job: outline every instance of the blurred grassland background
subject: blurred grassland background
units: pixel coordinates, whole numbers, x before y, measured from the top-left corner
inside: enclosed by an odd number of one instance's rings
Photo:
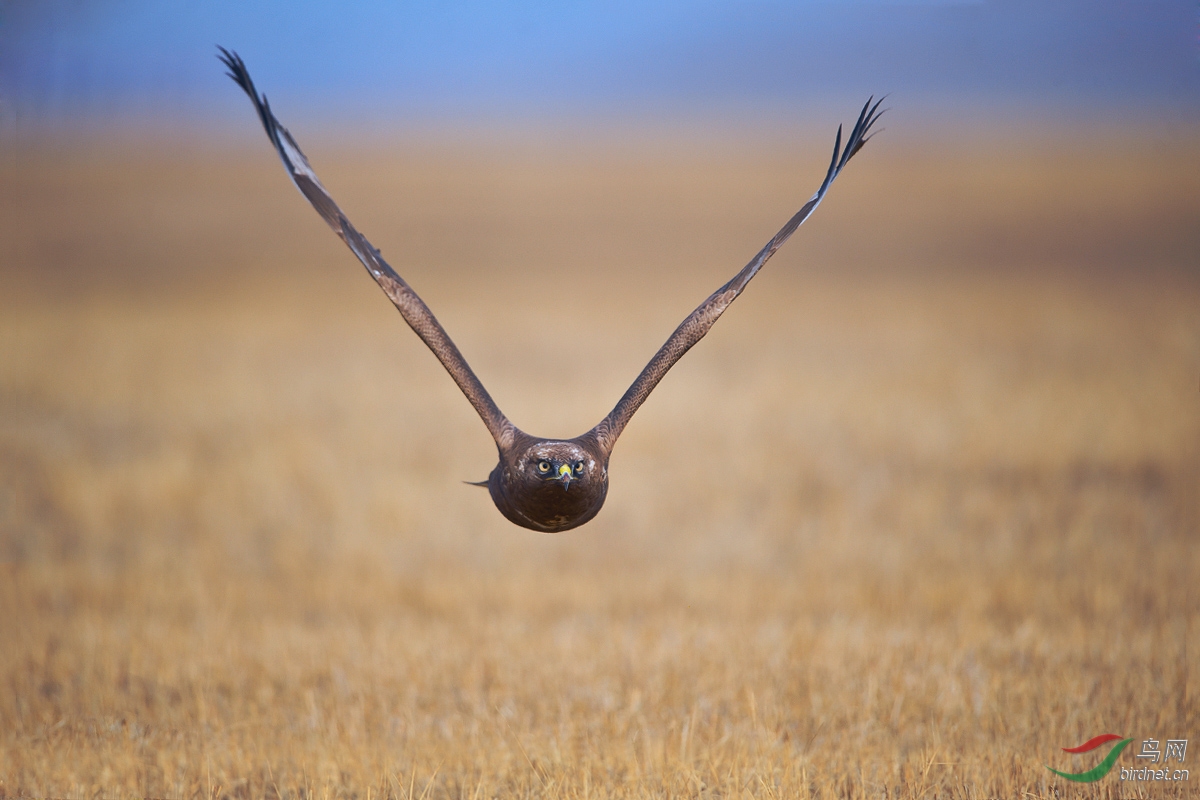
[[[494,449],[469,405],[351,256],[289,186],[270,151],[145,144],[25,145],[3,168],[12,195],[0,319],[0,640],[0,790],[5,796],[318,797],[692,796],[1003,797],[1077,792],[1044,769],[1089,766],[1058,751],[1109,729],[1130,736],[1184,737],[1196,730],[1200,303],[1196,266],[1200,148],[1188,137],[1061,142],[973,138],[926,147],[883,135],[860,154],[818,212],[640,410],[613,457],[611,498],[599,518],[579,531],[547,537],[510,526],[473,486],[494,464]],[[365,151],[308,146],[321,175],[351,215],[434,308],[502,406],[522,427],[548,435],[575,435],[598,420],[682,316],[751,255],[820,179],[828,136],[785,150],[648,142],[579,149],[428,143]],[[1100,796],[1129,796],[1112,778]]]
[[[14,2],[0,22],[0,251],[0,796],[219,798],[793,797],[864,798],[1187,797],[1193,784],[1065,783],[1044,766],[1082,772],[1100,759],[1060,752],[1105,731],[1140,739],[1200,738],[1200,269],[1200,143],[1195,130],[1197,66],[1145,33],[1178,4],[1157,4],[1145,20],[1110,3],[1070,29],[1071,3],[1047,13],[1016,4],[942,4],[915,23],[895,4],[754,6],[772,37],[814,29],[823,40],[765,83],[750,21],[658,3],[658,17],[611,51],[648,94],[635,96],[587,66],[622,26],[601,25],[572,62],[561,16],[527,30],[528,9],[499,37],[419,6],[397,61],[353,46],[346,27],[386,33],[361,7],[343,16],[313,3],[281,17],[274,41],[252,12],[230,38],[201,10],[143,19],[83,3],[91,21]],[[213,39],[239,48],[347,214],[431,306],[507,415],[532,434],[576,436],[605,414],[680,319],[746,262],[820,183],[834,132],[869,92],[899,89],[883,133],[857,156],[818,211],[648,399],[615,449],[607,507],[583,529],[550,537],[510,526],[476,487],[495,463],[495,449],[470,405],[350,254],[288,184],[248,105],[211,59]],[[809,59],[849,53],[852,22],[883,43],[897,18],[910,23],[807,102]],[[328,98],[368,74],[367,94],[418,65],[426,73],[384,93],[390,115],[425,108],[426,118],[330,121],[363,98]],[[604,103],[670,107],[664,118],[622,117]],[[721,52],[686,86],[679,69]],[[591,116],[558,104],[577,87]],[[1099,43],[1131,17],[1110,57]],[[519,112],[499,122],[489,110],[512,100]]]

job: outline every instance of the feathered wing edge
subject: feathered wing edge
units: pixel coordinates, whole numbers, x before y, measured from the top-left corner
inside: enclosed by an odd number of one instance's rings
[[[273,115],[265,95],[259,95],[242,60],[236,53],[219,46],[219,60],[229,69],[228,74],[249,96],[270,139],[295,185],[321,216],[349,247],[398,309],[405,320],[440,361],[480,416],[502,451],[512,443],[517,430],[499,409],[450,338],[424,302],[398,274],[385,262],[380,253],[348,220],[316,176],[309,163],[292,136]]]
[[[784,244],[820,203],[834,180],[849,161],[874,134],[871,130],[883,112],[878,109],[884,98],[877,101],[872,97],[866,102],[842,150],[842,126],[838,128],[830,167],[820,188],[743,269],[702,303],[683,321],[649,362],[612,410],[591,432],[606,453],[610,453],[622,431],[633,415],[672,366],[693,346],[704,337],[728,306],[733,302],[768,259]]]

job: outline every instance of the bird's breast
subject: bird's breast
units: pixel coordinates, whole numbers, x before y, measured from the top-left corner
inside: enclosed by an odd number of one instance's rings
[[[498,510],[510,521],[523,527],[543,532],[560,532],[582,525],[596,516],[603,504],[607,491],[607,480],[586,478],[573,480],[566,491],[560,481],[535,478],[531,480],[513,469],[498,465],[489,479],[489,491]]]

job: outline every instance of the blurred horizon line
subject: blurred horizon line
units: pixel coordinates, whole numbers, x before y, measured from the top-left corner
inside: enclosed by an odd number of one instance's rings
[[[828,149],[839,126],[849,127],[865,99],[842,93],[818,97],[792,108],[759,109],[754,113],[704,113],[680,109],[674,114],[629,113],[618,115],[596,111],[520,114],[377,115],[367,111],[330,115],[306,105],[272,101],[273,112],[301,143],[325,147],[349,144],[370,149],[394,143],[515,147],[544,145],[585,146],[624,142],[649,145],[670,141],[699,146],[739,145]],[[1200,110],[1175,108],[1069,109],[1057,104],[997,103],[987,109],[957,106],[952,98],[914,98],[910,103],[889,94],[882,124],[884,138],[906,145],[935,145],[986,140],[1042,142],[1062,140],[1065,148],[1113,138],[1152,141],[1194,139]],[[117,142],[171,142],[224,149],[263,144],[261,126],[247,98],[231,83],[229,100],[207,108],[167,114],[148,109],[140,113],[56,115],[50,118],[7,113],[0,105],[0,145],[17,146]]]

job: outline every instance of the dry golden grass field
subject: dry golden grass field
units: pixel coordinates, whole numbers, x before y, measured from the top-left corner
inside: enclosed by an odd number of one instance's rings
[[[857,157],[816,214],[653,394],[616,447],[607,507],[584,529],[547,537],[507,524],[480,488],[496,452],[473,409],[348,252],[293,189],[248,114],[243,144],[10,142],[0,154],[0,797],[127,798],[868,798],[1189,797],[1200,782],[1200,146],[1192,132],[1139,139],[1118,132],[920,141],[888,130]],[[800,146],[703,139],[616,144],[418,139],[355,148],[301,137],[323,179],[352,218],[431,305],[509,417],[532,433],[571,437],[597,422],[683,316],[746,261],[820,182],[831,132],[820,128]],[[1106,731],[1135,739],[1118,764],[1134,768],[1141,739],[1191,738],[1188,783],[1066,782],[1045,769],[1086,770],[1100,759],[1060,751]]]

